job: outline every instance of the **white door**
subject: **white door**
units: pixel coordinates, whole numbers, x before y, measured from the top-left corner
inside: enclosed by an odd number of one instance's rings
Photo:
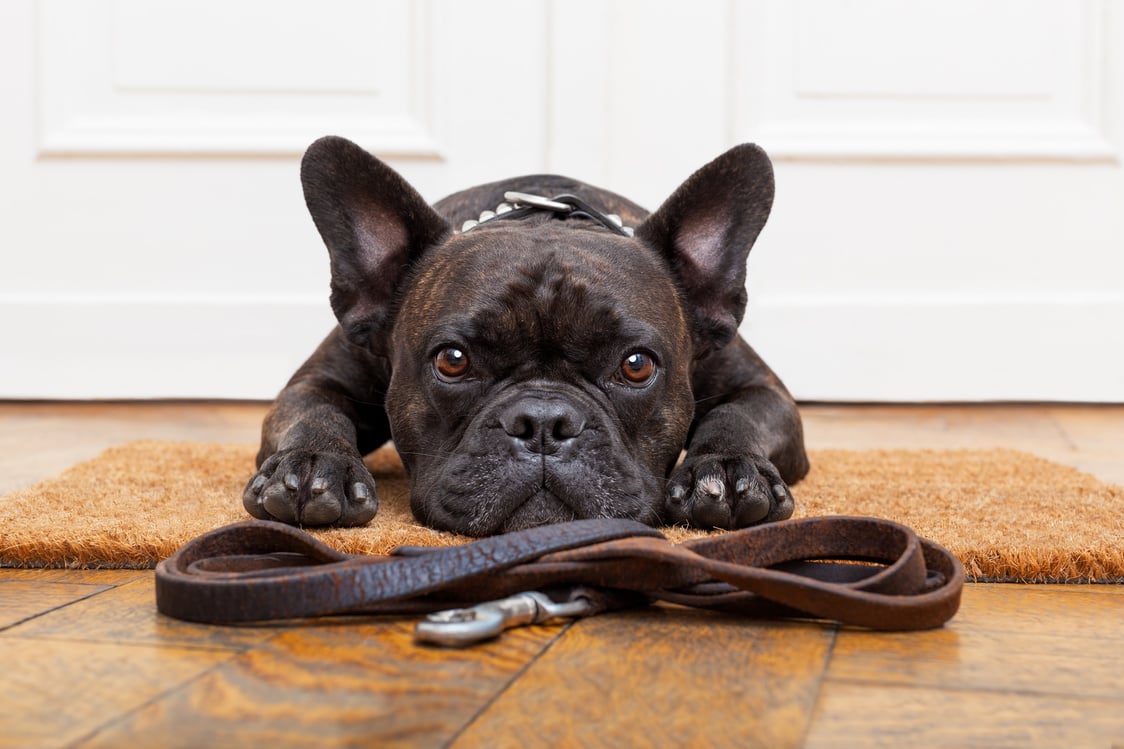
[[[271,397],[331,326],[326,254],[304,209],[297,173],[300,152],[314,138],[330,132],[350,137],[389,161],[431,199],[477,182],[537,171],[563,172],[622,192],[653,208],[690,172],[734,143],[755,140],[774,156],[778,176],[774,215],[750,258],[750,304],[743,330],[799,398],[829,400],[1124,400],[1124,3],[1120,0],[755,0],[751,2],[359,0],[4,0],[0,10],[0,398]]]

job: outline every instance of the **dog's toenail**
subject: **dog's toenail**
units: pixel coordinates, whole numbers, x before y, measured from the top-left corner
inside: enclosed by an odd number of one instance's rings
[[[749,489],[750,483],[748,479],[743,477],[736,482],[735,489],[738,494],[743,493]]]
[[[310,485],[310,489],[313,494],[323,494],[329,489],[329,483],[327,479],[319,476],[318,478],[314,479]]]
[[[686,494],[686,489],[681,485],[675,485],[670,488],[669,495],[670,499],[676,502],[682,501]]]
[[[356,482],[353,486],[353,493],[356,503],[365,503],[370,497],[370,491],[367,485],[361,482]]]
[[[772,487],[773,493],[779,498],[783,500],[786,496],[786,490],[783,484],[778,483]]]
[[[251,485],[251,491],[256,494],[259,493],[266,483],[266,479],[264,475],[258,475],[253,481]]]
[[[702,480],[699,483],[700,488],[707,494],[713,497],[721,497],[723,493],[723,482],[719,478],[709,477]]]
[[[284,485],[289,489],[294,491],[300,488],[300,482],[298,476],[294,473],[289,473],[284,478]]]

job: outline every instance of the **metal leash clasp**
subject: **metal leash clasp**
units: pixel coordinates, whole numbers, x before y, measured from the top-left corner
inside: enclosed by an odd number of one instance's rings
[[[506,628],[540,623],[559,617],[581,617],[595,612],[590,599],[580,597],[563,603],[557,603],[541,592],[523,592],[504,599],[482,603],[469,608],[453,609],[432,613],[416,625],[414,636],[415,642],[457,647],[462,647],[499,636]]]

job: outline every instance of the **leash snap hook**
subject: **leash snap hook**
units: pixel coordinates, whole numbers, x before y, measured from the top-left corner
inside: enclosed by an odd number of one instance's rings
[[[415,627],[414,638],[416,642],[455,647],[462,647],[497,637],[507,628],[541,623],[556,618],[585,616],[594,612],[594,606],[589,599],[581,597],[562,603],[557,603],[541,592],[531,591],[517,594],[500,600],[485,602],[469,608],[453,609],[431,613]]]

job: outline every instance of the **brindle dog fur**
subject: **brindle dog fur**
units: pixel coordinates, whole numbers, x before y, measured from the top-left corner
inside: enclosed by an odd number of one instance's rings
[[[800,414],[785,386],[737,332],[746,308],[746,259],[770,212],[774,191],[772,165],[763,150],[751,144],[734,147],[693,174],[652,214],[617,194],[563,176],[533,175],[477,186],[428,205],[399,174],[354,143],[328,136],[310,146],[300,168],[306,202],[331,257],[331,306],[340,322],[282,390],[264,421],[257,469],[242,497],[251,516],[307,526],[366,524],[377,512],[376,486],[361,457],[392,439],[409,476],[412,511],[430,527],[481,536],[576,518],[617,517],[706,528],[735,528],[788,518],[794,509],[790,489],[808,470]],[[634,237],[620,235],[595,220],[537,210],[517,219],[488,221],[462,232],[462,223],[500,204],[508,190],[551,197],[568,193],[636,228]]]

